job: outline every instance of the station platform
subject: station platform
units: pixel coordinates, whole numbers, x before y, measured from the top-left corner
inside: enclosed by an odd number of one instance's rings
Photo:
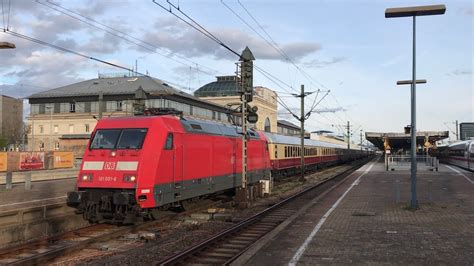
[[[256,243],[242,258],[241,262],[249,265],[344,264],[437,264],[474,265],[474,174],[451,166],[440,165],[438,172],[426,171],[418,171],[418,200],[420,208],[415,211],[408,209],[411,194],[410,189],[410,170],[394,171],[385,171],[383,161],[373,161],[364,166],[348,177],[344,183],[326,194],[322,199],[314,199],[306,210],[302,212],[286,226],[282,226],[277,233]]]
[[[46,205],[44,204],[64,203],[66,200],[66,193],[75,189],[76,182],[76,178],[66,178],[62,179],[32,182],[31,189],[27,191],[23,183],[14,183],[11,190],[6,190],[4,186],[1,186],[0,191],[0,212]]]

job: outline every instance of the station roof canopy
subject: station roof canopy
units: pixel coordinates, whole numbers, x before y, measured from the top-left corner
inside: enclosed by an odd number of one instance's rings
[[[370,132],[366,132],[365,135],[367,140],[369,141],[381,150],[384,150],[384,141],[387,137],[389,144],[393,151],[394,150],[404,149],[409,150],[410,148],[411,138],[410,134],[400,133],[390,133]],[[417,146],[425,143],[426,136],[431,144],[436,143],[435,142],[449,137],[449,131],[418,131],[417,134]]]

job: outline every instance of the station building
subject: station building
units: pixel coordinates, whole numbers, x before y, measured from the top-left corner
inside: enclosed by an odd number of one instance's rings
[[[4,144],[15,144],[15,142],[19,142],[22,135],[23,129],[23,100],[4,95],[0,95],[0,138],[1,138],[8,143]]]
[[[218,76],[216,81],[204,85],[194,92],[194,96],[198,97],[203,100],[224,106],[239,107],[241,96],[237,78],[234,74],[234,76]],[[256,86],[254,89],[253,101],[248,104],[251,106],[257,106],[258,122],[251,126],[258,130],[276,133],[277,131],[277,93],[274,91],[268,88],[260,86]]]
[[[77,154],[81,154],[99,118],[104,117],[134,115],[134,105],[141,104],[147,107],[166,108],[174,108],[183,112],[183,116],[202,119],[228,122],[228,109],[218,104],[202,100],[172,87],[161,80],[147,76],[128,76],[112,77],[100,76],[95,79],[91,79],[31,95],[28,99],[31,106],[31,112],[28,118],[28,122],[32,129],[28,136],[28,150],[73,150]]]

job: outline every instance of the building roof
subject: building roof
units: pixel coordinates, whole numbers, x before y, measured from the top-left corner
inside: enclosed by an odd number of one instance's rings
[[[267,132],[263,132],[271,144],[277,143],[282,144],[300,145],[302,140],[298,137],[288,136],[271,133]],[[315,146],[333,148],[345,148],[346,146],[347,145],[343,145],[319,140],[308,139],[304,139],[304,145],[311,146]]]
[[[172,94],[178,94],[190,98],[196,98],[191,95],[176,89],[170,86],[161,80],[147,76],[134,76],[130,77],[97,78],[84,81],[49,90],[33,94],[28,99],[43,98],[71,97],[78,96],[98,96],[100,90],[105,95],[133,94],[141,87],[146,93],[161,92]]]
[[[237,87],[236,80],[236,76],[218,76],[216,81],[207,84],[201,87],[193,93],[197,97],[209,97],[230,96],[236,96],[240,95]]]
[[[330,134],[334,133],[333,131],[325,130],[316,130],[318,131],[313,131],[310,133],[321,134]]]
[[[98,97],[100,91],[105,96],[120,96],[133,95],[140,91],[154,97],[167,97],[171,99],[182,99],[182,101],[192,102],[194,104],[202,107],[225,111],[226,107],[207,101],[202,100],[192,95],[172,87],[159,79],[148,76],[123,76],[121,77],[113,77],[92,79],[41,92],[33,94],[28,97],[30,103],[35,102],[47,102],[51,100],[72,97]]]
[[[277,120],[277,124],[282,126],[291,128],[295,129],[300,130],[300,127],[299,127],[292,123],[286,120]]]

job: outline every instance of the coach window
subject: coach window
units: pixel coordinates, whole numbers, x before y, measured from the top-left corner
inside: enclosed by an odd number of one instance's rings
[[[173,147],[173,134],[171,133],[169,133],[166,139],[165,148],[165,150],[171,150]]]

